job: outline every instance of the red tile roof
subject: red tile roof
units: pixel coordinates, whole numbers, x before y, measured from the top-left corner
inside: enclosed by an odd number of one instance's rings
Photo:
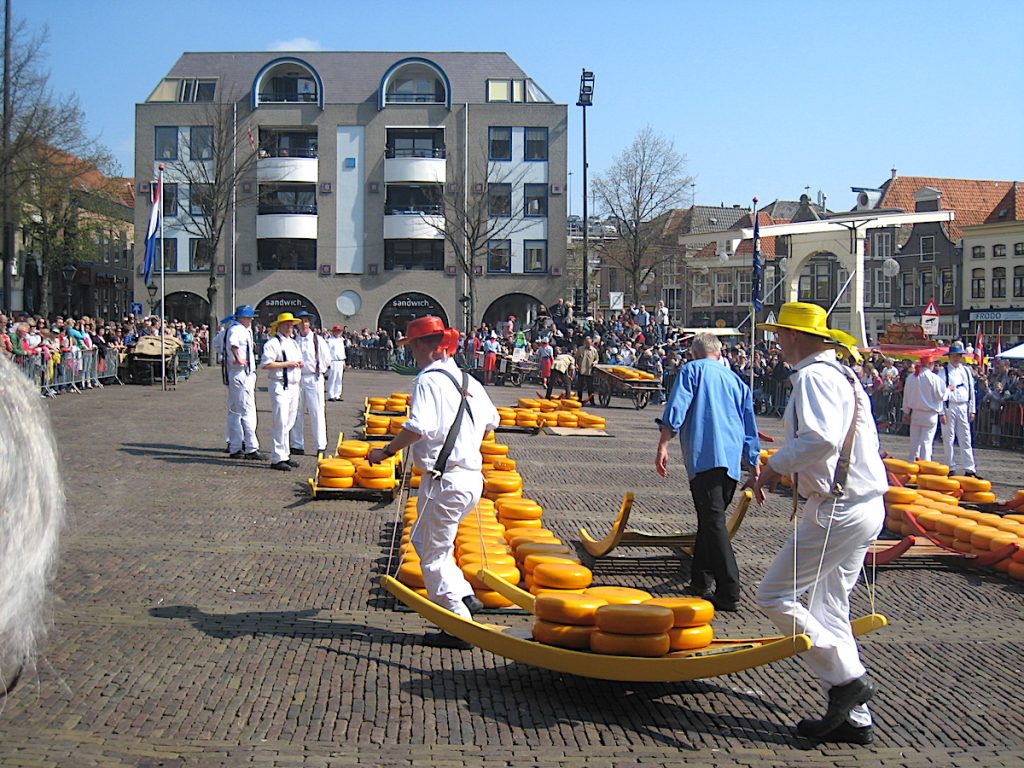
[[[1001,223],[1008,221],[1019,221],[1024,220],[1024,184],[1014,183],[984,221],[985,224]]]
[[[962,227],[983,224],[1015,184],[1009,181],[956,179],[933,177],[897,176],[882,185],[883,195],[878,204],[878,208],[898,209],[908,212],[915,212],[914,194],[923,187],[930,187],[939,190],[942,194],[940,204],[942,210],[954,210],[956,219],[949,225],[949,239],[956,241],[962,237]]]

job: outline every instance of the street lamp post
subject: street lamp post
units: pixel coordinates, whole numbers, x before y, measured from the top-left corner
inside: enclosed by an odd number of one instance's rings
[[[154,314],[156,302],[156,294],[159,289],[155,282],[150,282],[147,286],[147,291],[149,295],[149,299],[150,315]]]
[[[65,316],[71,316],[72,282],[77,272],[77,267],[70,263],[63,266],[60,271],[64,281],[65,295],[66,300],[65,305]]]
[[[586,108],[592,105],[592,101],[594,86],[594,73],[583,68],[581,76],[579,98],[576,105],[582,108],[582,154],[583,176],[582,180],[583,196],[582,222],[583,226],[583,286],[582,307],[583,317],[587,318],[589,301],[588,291],[589,253],[589,239],[588,234],[589,228],[587,196],[588,192],[587,136],[586,123]]]

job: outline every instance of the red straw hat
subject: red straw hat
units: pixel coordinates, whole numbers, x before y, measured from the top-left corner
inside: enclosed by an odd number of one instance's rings
[[[445,330],[444,335],[444,344],[446,347],[448,355],[452,356],[456,353],[460,336],[459,332],[456,329],[450,328]]]
[[[439,317],[430,315],[412,320],[408,324],[405,338],[398,342],[398,346],[403,346],[417,339],[431,336],[444,334],[445,330],[445,324]]]

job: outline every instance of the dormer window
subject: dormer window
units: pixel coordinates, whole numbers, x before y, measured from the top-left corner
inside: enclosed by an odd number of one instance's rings
[[[418,105],[439,104],[450,106],[450,89],[447,75],[437,66],[426,59],[406,59],[391,67],[382,79],[381,92],[382,97],[380,106],[414,104]]]
[[[255,78],[253,89],[253,104],[254,108],[260,105],[284,103],[314,103],[323,108],[323,91],[322,82],[317,72],[305,62],[298,59],[289,57],[268,63]]]

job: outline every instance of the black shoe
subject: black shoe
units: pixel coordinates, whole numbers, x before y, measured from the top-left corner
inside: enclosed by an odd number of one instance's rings
[[[695,586],[692,583],[684,588],[684,593],[690,596],[699,597],[704,599],[711,600],[715,593],[710,588]]]
[[[229,454],[229,458],[236,459],[242,459],[245,455],[243,451],[240,450]]]
[[[230,446],[228,445],[226,445],[224,451],[226,453],[231,453]]]
[[[981,480],[985,478],[980,477],[982,476],[977,475],[975,471],[968,471],[964,473],[964,477],[969,477]]]
[[[292,448],[289,452],[293,455],[304,455],[304,449],[302,448]]]
[[[797,731],[800,736],[818,741],[838,743],[847,743],[859,745],[868,745],[874,742],[873,728],[871,725],[863,726],[856,726],[846,721],[829,733],[819,736],[813,726],[820,721],[812,720],[802,720],[797,726]]]
[[[469,643],[444,631],[439,632],[428,634],[423,637],[423,644],[430,647],[439,648],[446,648],[462,650],[470,650],[473,646]]]
[[[287,459],[285,463],[289,466],[295,468],[299,467],[299,462],[296,461],[291,459]]]
[[[716,613],[723,612],[737,612],[739,609],[739,600],[721,597],[713,595],[709,598],[715,609]]]
[[[470,612],[472,614],[476,614],[484,609],[483,603],[474,595],[470,595],[463,598],[462,601]]]
[[[292,467],[285,460],[280,462],[272,463],[270,466],[271,469],[282,471],[291,471]]]
[[[803,729],[801,735],[820,740],[824,740],[841,725],[845,723],[851,710],[855,707],[866,703],[875,695],[877,688],[865,675],[843,685],[832,687],[829,692],[829,703],[825,715],[819,720],[806,720],[801,723]]]
[[[266,457],[258,451],[252,451],[244,454],[244,460],[254,461],[259,460],[261,461],[266,459]]]

